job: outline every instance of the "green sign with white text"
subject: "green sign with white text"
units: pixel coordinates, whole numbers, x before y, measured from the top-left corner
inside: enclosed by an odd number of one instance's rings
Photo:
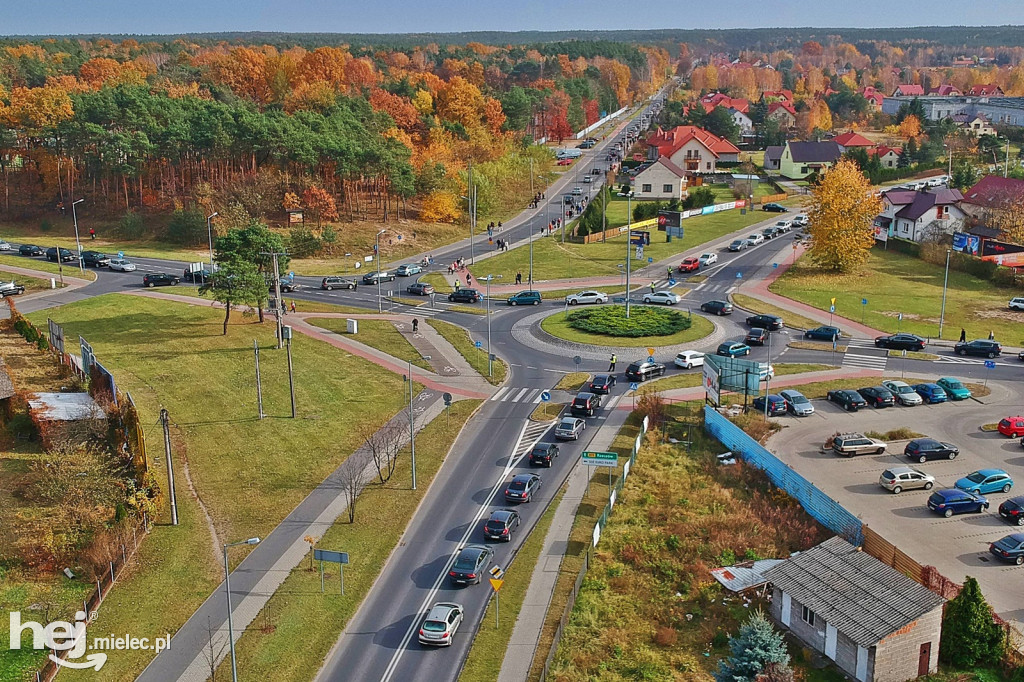
[[[614,452],[597,452],[585,451],[581,453],[582,463],[589,466],[608,466],[612,467],[617,466],[618,460],[618,454]]]

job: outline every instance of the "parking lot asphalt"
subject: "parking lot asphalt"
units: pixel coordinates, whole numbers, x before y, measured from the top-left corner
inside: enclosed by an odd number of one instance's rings
[[[1024,567],[998,562],[988,552],[989,543],[1019,529],[998,517],[998,505],[1007,498],[1024,494],[1024,452],[1018,439],[980,430],[981,426],[1022,412],[1022,385],[1008,382],[990,382],[991,394],[981,399],[911,407],[867,408],[851,414],[824,400],[814,400],[816,414],[801,418],[788,415],[774,419],[785,427],[767,441],[768,449],[894,545],[920,563],[936,567],[942,575],[961,584],[967,575],[977,578],[989,603],[1001,617],[1012,622],[1020,632],[1024,618]],[[895,496],[878,485],[878,477],[886,468],[907,464],[937,477],[935,489],[952,488],[956,480],[980,468],[998,468],[1007,471],[1016,482],[1011,492],[985,495],[992,505],[986,513],[957,515],[947,519],[928,510],[926,502],[931,492],[922,490],[905,491]],[[961,454],[954,460],[935,460],[920,464],[908,460],[902,453],[907,441],[893,441],[884,455],[863,455],[848,459],[820,451],[823,443],[833,432],[884,432],[904,426],[918,433],[957,445]]]

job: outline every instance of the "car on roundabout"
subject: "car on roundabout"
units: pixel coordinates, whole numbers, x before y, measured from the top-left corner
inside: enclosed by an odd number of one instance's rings
[[[448,296],[449,302],[466,303],[476,303],[481,300],[482,297],[479,291],[469,288],[463,288],[452,292]]]
[[[732,314],[734,309],[733,304],[727,301],[717,300],[712,300],[701,304],[700,309],[703,312],[714,314],[719,316]]]
[[[422,267],[417,264],[404,264],[397,267],[395,274],[402,277],[415,275],[422,273]]]
[[[586,290],[565,297],[565,303],[568,305],[591,304],[600,304],[607,303],[609,299],[608,295],[602,292],[591,290]]]
[[[589,383],[589,391],[596,395],[608,395],[610,391],[616,384],[616,378],[613,374],[597,374]]]
[[[815,328],[804,331],[804,339],[829,341],[836,342],[842,333],[839,327],[832,326],[820,326]]]
[[[425,296],[435,293],[435,287],[429,283],[421,282],[416,282],[406,287],[406,292],[410,294]]]
[[[751,348],[743,342],[724,342],[719,345],[716,351],[716,355],[727,357],[737,357],[749,355]]]
[[[686,350],[678,353],[673,362],[675,366],[684,369],[691,369],[691,368],[704,365],[705,353],[698,351]]]
[[[783,318],[774,315],[760,314],[752,316],[746,318],[745,322],[747,326],[764,328],[768,331],[778,331],[784,328],[784,323]]]
[[[530,290],[525,290],[508,297],[507,302],[509,306],[528,305],[540,305],[542,298],[540,291]]]
[[[646,304],[654,304],[673,305],[677,304],[681,301],[681,297],[673,292],[665,290],[660,290],[652,293],[644,294],[642,301]]]
[[[136,265],[128,260],[123,258],[114,258],[110,260],[108,267],[111,271],[130,272],[137,270]]]

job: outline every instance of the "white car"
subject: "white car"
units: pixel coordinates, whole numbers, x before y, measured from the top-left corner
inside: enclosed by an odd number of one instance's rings
[[[123,258],[112,258],[109,263],[109,269],[118,271],[127,272],[134,271],[137,269],[135,264]]]
[[[588,304],[594,304],[607,303],[609,299],[606,293],[589,290],[566,296],[565,301],[567,305]]]
[[[1013,310],[1024,311],[1024,297],[1015,297],[1009,301],[1009,308]]]
[[[775,375],[775,370],[773,365],[769,364],[766,369],[762,369],[760,372],[760,381],[763,382],[768,381],[774,379]]]
[[[574,187],[572,190],[572,195],[582,195],[584,190],[580,187]]]
[[[791,230],[794,224],[793,221],[787,220],[781,220],[776,223],[774,227],[783,232],[787,232]]]
[[[765,239],[761,233],[755,233],[750,235],[747,239],[751,245],[758,245],[764,243]]]
[[[589,175],[585,176],[584,175],[583,182],[586,183],[590,184],[593,180],[593,177]]]
[[[680,296],[669,291],[664,290],[646,294],[644,294],[642,301],[647,304],[655,303],[667,305],[673,305],[678,303],[682,300]]]
[[[698,260],[701,266],[708,266],[713,264],[717,262],[718,260],[717,254],[713,253],[705,253],[700,256]]]
[[[795,216],[792,221],[793,225],[802,227],[808,225],[809,219],[807,215],[802,213]]]
[[[5,240],[0,240],[0,251],[9,251],[14,249],[11,244]]]
[[[910,406],[921,405],[923,401],[922,397],[912,388],[905,382],[897,380],[882,381],[882,385],[893,393],[896,402],[904,406]]]
[[[687,350],[678,353],[674,361],[675,366],[685,369],[690,369],[694,367],[704,365],[705,354],[703,352]]]

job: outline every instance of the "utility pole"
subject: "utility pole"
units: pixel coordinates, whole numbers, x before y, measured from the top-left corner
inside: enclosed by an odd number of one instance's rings
[[[534,179],[534,161],[532,157],[528,160],[530,161],[530,170],[531,192],[531,200],[535,196]]]
[[[942,334],[944,321],[944,315],[946,303],[946,295],[948,282],[949,262],[950,262],[951,250],[947,248],[947,254],[945,266],[945,270],[943,290],[938,337],[940,339],[942,338]]]
[[[414,409],[413,405],[414,399],[414,387],[411,358],[408,362],[408,380],[409,416],[410,442],[412,489],[417,490],[416,464],[415,441],[415,430]],[[431,355],[422,356],[424,360],[431,360]]]
[[[474,240],[474,236],[476,228],[476,198],[475,189],[473,181],[473,176],[472,163],[468,163],[467,200],[469,208],[470,228],[471,264],[475,264]]]
[[[283,336],[287,342],[287,359],[291,407],[291,417],[296,419],[296,407],[295,390],[292,355],[292,339],[293,335],[291,326],[284,326],[282,330]]]
[[[169,430],[169,417],[167,409],[161,409],[160,414],[160,420],[163,430],[165,453],[168,481],[169,498],[172,521],[172,525],[178,526],[178,516],[176,504],[176,498],[171,451],[171,444]]]
[[[280,279],[278,261],[279,256],[287,255],[287,252],[261,252],[260,255],[271,256],[273,263],[273,281],[275,297],[275,309],[277,348],[279,349],[283,348],[282,329],[282,312],[284,307],[281,300]]]
[[[627,193],[627,237],[626,260],[626,290],[625,294],[626,300],[626,319],[630,319],[630,287],[631,265],[632,255],[630,251],[632,246],[631,241],[631,204],[632,190]]]
[[[258,406],[258,417],[261,421],[264,417],[262,395],[259,359],[259,348],[257,340],[254,338],[255,369],[256,375],[256,383]]]

